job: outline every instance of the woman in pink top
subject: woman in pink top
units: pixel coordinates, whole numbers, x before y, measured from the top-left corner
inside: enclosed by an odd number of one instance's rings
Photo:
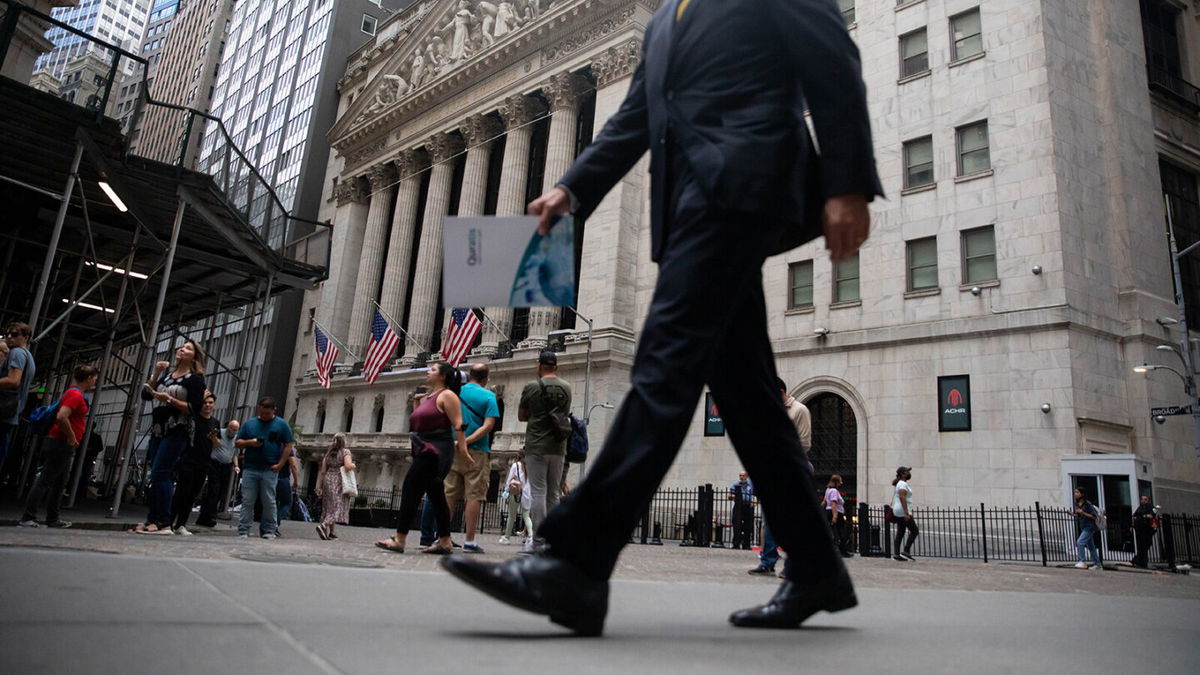
[[[845,501],[839,490],[844,480],[840,475],[835,474],[830,477],[822,502],[826,510],[839,549],[843,557],[851,557],[852,553],[848,549],[848,535],[847,528],[848,522],[845,512]]]
[[[390,538],[376,542],[376,546],[397,553],[403,553],[409,526],[415,518],[422,494],[426,496],[432,506],[437,523],[438,542],[422,551],[426,553],[447,554],[452,552],[450,533],[450,515],[444,492],[443,482],[451,467],[456,451],[465,466],[472,468],[476,462],[469,455],[465,440],[465,428],[458,394],[462,384],[461,372],[443,362],[428,369],[426,381],[432,391],[421,399],[410,417],[411,447],[412,461],[403,483],[398,532]]]

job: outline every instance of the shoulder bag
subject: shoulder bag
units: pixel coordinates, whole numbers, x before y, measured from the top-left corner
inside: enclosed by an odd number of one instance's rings
[[[342,495],[353,498],[358,495],[356,475],[354,469],[347,469],[344,465],[339,468],[342,482]]]
[[[547,389],[543,381],[539,377],[539,385],[543,404],[546,412],[551,422],[551,430],[552,434],[557,441],[562,441],[567,439],[572,433],[572,426],[569,414],[554,410],[548,398]]]

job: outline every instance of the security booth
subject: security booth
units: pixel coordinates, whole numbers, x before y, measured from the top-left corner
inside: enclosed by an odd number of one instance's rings
[[[1130,530],[1133,510],[1137,508],[1141,495],[1150,495],[1153,501],[1152,463],[1133,454],[1091,454],[1065,456],[1061,458],[1063,495],[1063,504],[1069,507],[1073,506],[1073,490],[1079,488],[1089,500],[1104,512],[1107,523],[1097,544],[1105,561],[1132,559],[1134,547]]]

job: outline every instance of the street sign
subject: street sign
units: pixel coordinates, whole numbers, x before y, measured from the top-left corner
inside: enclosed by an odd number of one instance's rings
[[[1185,415],[1192,415],[1192,405],[1187,405],[1185,406],[1171,406],[1151,408],[1151,417],[1162,416]]]

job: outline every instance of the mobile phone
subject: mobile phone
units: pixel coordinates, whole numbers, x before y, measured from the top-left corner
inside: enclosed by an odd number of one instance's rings
[[[148,384],[144,383],[143,386],[146,391],[150,394],[152,395],[156,393],[156,389]]]

